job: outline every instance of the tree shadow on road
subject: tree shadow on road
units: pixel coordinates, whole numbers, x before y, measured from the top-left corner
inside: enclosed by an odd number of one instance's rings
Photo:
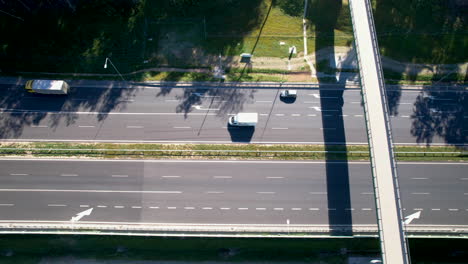
[[[465,120],[468,115],[468,97],[465,90],[461,89],[452,91],[441,91],[432,89],[429,87],[425,87],[418,96],[415,103],[411,117],[412,121],[411,134],[416,138],[416,142],[428,145],[432,143],[435,137],[440,137],[446,144],[455,145],[467,144],[468,139],[468,122]]]
[[[353,236],[352,224],[350,188],[349,181],[349,167],[346,158],[341,161],[336,161],[332,155],[328,153],[325,155],[326,167],[328,210],[328,214],[330,229],[332,235],[338,235]],[[326,151],[333,151],[337,144],[343,146],[346,151],[346,140],[343,116],[343,94],[344,90],[332,90],[329,85],[322,84],[330,84],[330,77],[325,78],[318,76],[322,119],[323,137]],[[324,48],[334,47],[334,31],[342,5],[341,0],[317,0],[312,2],[308,11],[308,18],[315,26],[316,31],[315,42],[315,53]],[[334,53],[329,57],[334,60]],[[339,79],[336,83],[340,83]]]
[[[26,92],[21,84],[20,78],[17,83],[0,90],[1,95],[0,104],[4,112],[0,117],[0,138],[19,138],[23,133],[24,126],[32,126],[45,125],[49,128],[55,131],[60,125],[69,126],[73,126],[81,116],[76,112],[95,112],[92,116],[99,122],[103,122],[108,116],[109,112],[121,110],[125,109],[129,100],[137,93],[138,89],[128,88],[121,88],[115,89],[113,82],[108,83],[106,87],[91,90],[85,87],[79,87],[79,85],[71,85],[68,96],[61,96],[34,94]],[[120,81],[118,85],[124,85]]]

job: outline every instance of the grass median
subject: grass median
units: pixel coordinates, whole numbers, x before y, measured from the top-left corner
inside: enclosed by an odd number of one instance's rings
[[[54,143],[25,142],[21,143],[0,143],[0,155],[10,157],[20,156],[25,157],[46,157],[79,158],[126,159],[200,159],[245,160],[335,160],[365,161],[369,160],[369,150],[367,145],[339,145],[326,147],[322,145],[272,145],[250,144],[126,144],[104,143]],[[468,152],[460,148],[449,146],[433,146],[429,147],[407,146],[397,146],[394,151],[398,161],[468,161]]]

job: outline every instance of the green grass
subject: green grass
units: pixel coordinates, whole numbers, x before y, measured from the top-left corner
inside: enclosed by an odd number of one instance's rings
[[[344,248],[351,252],[369,252],[373,254],[379,253],[379,245],[377,239],[282,239],[218,238],[186,238],[142,237],[110,236],[80,236],[36,235],[2,235],[0,239],[0,247],[3,251],[10,250],[14,255],[10,257],[0,256],[0,263],[37,263],[41,258],[62,257],[71,256],[75,258],[84,259],[110,260],[114,259],[123,260],[195,261],[219,261],[248,262],[257,261],[261,262],[298,261],[326,261],[326,263],[343,263],[347,257],[339,251]],[[231,255],[222,252],[230,249]]]
[[[121,144],[103,143],[99,144],[59,143],[3,143],[0,147],[0,155],[7,156],[21,156],[25,155],[43,157],[82,157],[105,158],[127,158],[150,159],[160,158],[177,159],[240,159],[247,160],[251,159],[274,160],[322,160],[326,158],[332,160],[369,160],[368,146],[331,146],[326,149],[330,153],[326,155],[324,146],[318,145],[272,145],[238,144],[227,145],[217,144]],[[429,147],[397,146],[395,150],[398,161],[468,161],[468,153],[454,147]]]

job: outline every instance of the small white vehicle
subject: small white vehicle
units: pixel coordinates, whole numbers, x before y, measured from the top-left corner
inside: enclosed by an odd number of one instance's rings
[[[283,90],[282,92],[281,90],[280,96],[283,98],[296,98],[297,96],[297,90]]]
[[[230,117],[228,121],[229,125],[234,126],[255,126],[258,122],[258,113],[238,113],[237,115]]]
[[[65,95],[69,92],[69,87],[68,83],[62,80],[30,80],[26,82],[25,88],[28,92],[42,94],[50,94]]]

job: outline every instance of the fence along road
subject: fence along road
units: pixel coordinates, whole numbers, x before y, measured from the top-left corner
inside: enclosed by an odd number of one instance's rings
[[[369,143],[371,151],[371,158],[379,231],[381,243],[383,262],[392,264],[409,263],[407,248],[403,226],[399,190],[395,163],[393,154],[390,122],[380,61],[380,56],[373,22],[372,7],[369,0],[350,0],[349,2],[360,70],[361,82]]]

